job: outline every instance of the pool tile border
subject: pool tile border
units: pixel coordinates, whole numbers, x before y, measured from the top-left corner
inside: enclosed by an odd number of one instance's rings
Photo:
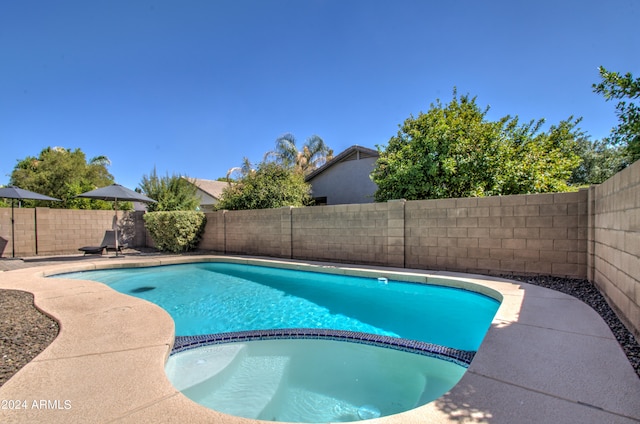
[[[444,360],[468,368],[475,355],[475,351],[465,351],[420,341],[367,333],[341,330],[304,328],[288,328],[282,329],[260,330],[233,332],[191,336],[176,336],[171,355],[181,352],[201,347],[220,344],[261,340],[296,339],[315,339],[348,342],[387,348]]]

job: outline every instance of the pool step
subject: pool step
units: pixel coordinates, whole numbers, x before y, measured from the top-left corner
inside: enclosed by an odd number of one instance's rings
[[[281,391],[281,396],[264,410],[262,412],[258,419],[283,422],[298,422],[298,421],[319,423],[353,421],[359,421],[363,418],[358,415],[359,406],[353,404],[346,400],[337,398],[330,395],[308,390],[298,387],[288,387]]]
[[[232,344],[228,345],[216,345],[200,348],[178,353],[173,361],[168,362],[165,372],[172,383],[180,392],[197,386],[213,378],[218,379],[224,378],[221,373],[226,373],[233,372],[233,363],[246,355],[246,346],[239,344]]]
[[[216,388],[209,386],[210,391],[205,393],[204,387],[200,387],[197,400],[186,393],[190,398],[210,408],[233,415],[249,418],[257,418],[269,404],[286,378],[290,358],[283,356],[246,356],[237,366],[227,379]]]

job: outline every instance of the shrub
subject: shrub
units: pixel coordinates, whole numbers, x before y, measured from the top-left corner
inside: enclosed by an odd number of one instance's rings
[[[149,232],[158,250],[177,253],[184,252],[194,249],[198,244],[203,234],[206,222],[206,217],[204,213],[195,211],[169,211],[167,212],[151,212],[144,215],[145,225]]]
[[[256,170],[247,169],[243,177],[234,184],[223,189],[221,201],[216,205],[217,209],[240,210],[278,208],[286,206],[302,206],[309,203],[310,197],[310,185],[306,183],[303,174],[292,169],[287,169],[276,163],[270,162],[262,162]]]

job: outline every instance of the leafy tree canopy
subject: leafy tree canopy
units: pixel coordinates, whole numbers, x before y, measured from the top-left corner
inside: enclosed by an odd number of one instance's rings
[[[581,163],[573,172],[569,182],[572,186],[587,186],[593,184],[600,184],[624,168],[627,164],[626,158],[623,147],[613,145],[606,140],[600,140],[592,141],[587,137],[582,137],[577,139],[577,147],[576,152],[581,159]]]
[[[333,150],[329,148],[321,137],[314,135],[308,138],[300,151],[296,144],[296,140],[293,134],[287,133],[276,139],[276,147],[274,151],[267,152],[265,156],[265,160],[273,158],[276,163],[285,168],[290,169],[306,174],[321,166],[333,157]]]
[[[497,121],[489,121],[485,118],[489,108],[481,109],[476,103],[476,97],[459,96],[454,88],[453,98],[449,104],[443,105],[439,100],[430,107],[429,111],[407,119],[384,149],[379,146],[380,156],[371,178],[379,186],[375,196],[376,201],[404,198],[408,200],[516,194],[562,191],[568,190],[567,180],[581,161],[575,152],[576,140],[581,134],[577,128],[579,121],[572,118],[553,126],[546,132],[540,132],[543,120],[520,124],[518,118],[507,116]]]
[[[113,184],[114,180],[112,175],[108,172],[107,167],[111,163],[106,156],[100,156],[93,158],[87,162],[85,155],[80,149],[71,150],[60,147],[47,147],[36,157],[31,156],[19,161],[12,172],[10,179],[10,184],[28,190],[60,199],[62,202],[46,202],[27,200],[23,202],[25,206],[44,205],[54,208],[87,209],[109,209],[113,207],[111,202],[93,199],[77,198],[75,196],[84,192]],[[118,205],[125,210],[130,204]]]
[[[632,101],[640,97],[640,78],[634,79],[631,73],[623,75],[619,73],[609,71],[601,66],[599,70],[602,81],[593,85],[594,92],[598,93],[603,95],[607,101],[616,99],[620,100],[616,106],[616,112],[619,119],[619,125],[612,129],[610,140],[614,145],[622,146],[626,155],[626,164],[633,163],[640,158],[640,106]]]
[[[147,212],[166,211],[193,211],[199,206],[200,201],[197,195],[197,188],[188,178],[177,175],[158,177],[155,167],[149,176],[144,175],[140,184],[140,189],[149,197],[157,201],[157,203],[150,203],[147,207]]]
[[[236,183],[230,185],[223,190],[220,202],[215,206],[219,209],[236,210],[259,209],[276,208],[286,206],[302,206],[310,202],[310,186],[305,182],[303,174],[274,162],[263,162],[253,170],[246,158],[243,166],[240,170],[242,174]]]

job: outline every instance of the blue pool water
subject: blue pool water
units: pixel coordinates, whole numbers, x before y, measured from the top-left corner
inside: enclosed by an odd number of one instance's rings
[[[242,417],[273,421],[300,422],[344,422],[364,420],[400,413],[433,401],[455,386],[465,372],[467,361],[458,358],[474,356],[499,306],[499,301],[478,293],[449,287],[366,278],[229,263],[211,262],[141,268],[114,269],[63,274],[56,277],[84,279],[102,282],[120,292],[145,299],[161,306],[173,317],[176,327],[176,346],[165,367],[168,378],[177,389],[194,401],[215,410]],[[284,329],[305,329],[301,338],[277,335],[299,332]],[[436,350],[420,350],[427,343]],[[231,343],[228,334],[214,336],[220,333],[235,333]],[[364,332],[366,337],[345,339]],[[329,333],[339,339],[316,336]]]
[[[177,336],[184,336],[264,329],[295,328],[320,328],[355,331],[417,340],[463,350],[476,351],[489,327],[499,305],[498,301],[478,293],[448,287],[390,281],[386,284],[375,278],[365,278],[237,264],[212,262],[141,268],[115,269],[64,274],[58,277],[85,279],[102,282],[118,291],[145,299],[157,304],[169,312],[175,322]]]
[[[213,409],[237,416],[272,421],[297,422],[348,422],[397,414],[427,403],[439,397],[455,385],[466,371],[465,367],[431,357],[361,344],[321,340],[263,340],[257,341],[209,346],[177,353],[170,357],[165,368],[168,377],[175,387],[192,400]]]

